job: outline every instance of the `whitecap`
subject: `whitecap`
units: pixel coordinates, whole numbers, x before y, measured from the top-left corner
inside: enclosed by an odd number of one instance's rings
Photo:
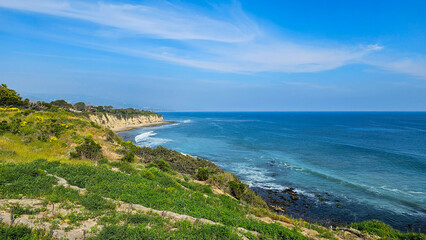
[[[147,131],[149,132],[145,132],[140,134],[135,137],[135,142],[137,143],[145,141],[152,136],[156,136],[154,135],[158,134],[153,131]]]
[[[162,138],[152,137],[158,134],[153,131],[149,131],[140,134],[135,137],[135,141],[138,145],[142,146],[151,147],[155,147],[171,141],[173,140],[169,139]]]

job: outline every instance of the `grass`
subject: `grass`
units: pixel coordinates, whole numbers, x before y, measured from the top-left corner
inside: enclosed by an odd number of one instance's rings
[[[422,234],[410,233],[403,233],[394,229],[390,226],[382,222],[376,220],[373,220],[369,221],[365,221],[357,223],[352,223],[350,226],[363,232],[364,232],[378,236],[383,239],[387,239],[416,240],[426,240],[426,235]]]
[[[46,232],[42,230],[36,229],[32,229],[26,226],[22,225],[7,226],[4,224],[0,223],[0,239],[5,240],[14,240],[18,239],[27,240],[44,240],[51,239],[51,236]]]
[[[277,224],[268,224],[251,220],[245,217],[250,213],[250,207],[242,204],[236,200],[224,195],[213,195],[209,186],[191,183],[193,189],[186,189],[178,182],[178,178],[174,174],[161,171],[155,168],[142,169],[133,174],[129,174],[113,171],[106,166],[75,165],[56,162],[50,162],[43,160],[39,160],[31,162],[18,164],[6,163],[0,165],[1,198],[44,197],[53,202],[61,202],[70,201],[83,206],[88,210],[94,212],[98,211],[100,215],[107,211],[115,210],[115,205],[101,197],[116,199],[129,203],[139,204],[161,210],[168,210],[201,218],[205,218],[225,225],[222,230],[226,232],[233,227],[241,227],[258,232],[270,239],[305,239],[302,235],[287,229]],[[84,195],[80,195],[74,190],[59,186],[53,187],[58,182],[55,178],[46,175],[45,171],[65,178],[70,184],[86,188],[88,192]],[[145,172],[150,172],[156,177],[153,179],[146,178]],[[196,234],[203,234],[203,227]],[[137,230],[128,230],[132,232]]]

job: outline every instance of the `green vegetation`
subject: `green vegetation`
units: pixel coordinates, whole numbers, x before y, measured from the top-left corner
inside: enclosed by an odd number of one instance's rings
[[[209,169],[200,167],[199,169],[198,167],[196,174],[196,178],[201,181],[205,181],[210,177],[208,176],[212,173],[211,172]]]
[[[28,227],[23,225],[7,226],[3,224],[0,223],[0,239],[7,240],[15,240],[19,239],[24,240],[38,240],[51,239],[51,235],[50,237],[45,231],[36,229],[32,229]]]
[[[208,160],[193,157],[162,147],[153,148],[135,146],[132,142],[125,142],[111,130],[91,122],[82,113],[65,110],[72,107],[78,111],[91,108],[81,102],[71,106],[64,101],[55,101],[51,103],[38,102],[19,108],[10,108],[10,104],[5,108],[0,108],[0,199],[5,203],[0,205],[0,211],[7,212],[14,210],[13,216],[17,218],[27,217],[27,221],[33,220],[36,224],[43,223],[49,226],[41,230],[15,225],[10,226],[0,225],[0,239],[51,239],[53,231],[59,229],[69,232],[84,226],[86,221],[96,221],[96,225],[86,232],[89,239],[289,239],[307,239],[300,232],[308,228],[302,220],[297,221],[275,213],[269,209],[265,202],[235,175],[224,171]],[[371,221],[350,225],[360,231],[387,239],[425,239],[423,234],[401,233],[380,222]],[[136,205],[150,208],[154,211],[168,211],[197,218],[198,220],[171,219],[153,212],[142,212],[131,207]],[[309,228],[317,232],[320,237],[335,239],[341,233],[309,224]],[[103,113],[115,111],[112,107],[97,107],[96,111]],[[123,114],[139,114],[134,110],[126,110]],[[18,94],[12,90],[11,95],[11,100]]]
[[[81,158],[85,158],[93,160],[98,160],[102,158],[103,156],[101,150],[101,146],[95,142],[91,136],[87,136],[86,138],[85,136],[83,143],[75,148],[76,154],[78,156]]]
[[[13,106],[22,106],[29,101],[25,100],[27,101],[22,101],[22,97],[14,90],[13,89],[9,89],[6,84],[1,84],[0,87],[0,106],[6,106],[4,107]]]
[[[426,240],[426,236],[423,234],[407,233],[403,233],[394,229],[390,226],[382,222],[376,220],[372,220],[370,221],[366,221],[358,223],[352,223],[350,226],[356,229],[366,233],[373,234],[383,239],[388,239],[421,240]]]

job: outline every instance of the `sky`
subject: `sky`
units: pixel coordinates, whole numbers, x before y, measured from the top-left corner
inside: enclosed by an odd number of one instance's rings
[[[348,1],[334,0],[264,0],[219,1],[205,0],[138,1],[134,0],[0,0],[0,82],[20,92],[22,96],[37,100],[65,99],[71,102],[85,101],[90,104],[141,108],[159,111],[426,111],[426,1],[366,0]]]

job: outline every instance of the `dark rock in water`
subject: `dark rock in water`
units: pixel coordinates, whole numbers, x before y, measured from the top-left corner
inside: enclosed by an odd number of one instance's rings
[[[297,194],[294,190],[296,189],[292,188],[288,188],[284,190],[283,189],[283,193],[286,193],[292,195]]]
[[[270,205],[270,207],[274,210],[278,212],[283,212],[284,213],[288,211],[284,208],[279,206],[274,205]]]
[[[283,200],[287,200],[287,198],[281,195],[278,197]]]
[[[290,198],[293,200],[299,200],[299,197],[296,195],[292,195]]]

